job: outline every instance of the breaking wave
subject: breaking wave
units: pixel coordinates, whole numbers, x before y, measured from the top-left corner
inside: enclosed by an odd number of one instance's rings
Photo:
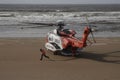
[[[87,16],[90,22],[95,23],[119,23],[120,21],[120,12],[5,12],[3,13],[4,12],[0,13],[0,19],[3,19],[1,18],[6,19],[3,17],[7,17],[8,21],[9,19],[9,17],[13,17],[15,19],[14,20],[21,21],[25,22],[23,21],[30,21],[35,22],[39,21],[37,22],[42,21],[52,21],[50,22],[58,20],[60,20],[60,19],[64,20],[68,22],[72,21],[73,22],[85,23],[86,22],[85,17],[86,16]],[[12,20],[14,19],[12,19],[10,19]]]

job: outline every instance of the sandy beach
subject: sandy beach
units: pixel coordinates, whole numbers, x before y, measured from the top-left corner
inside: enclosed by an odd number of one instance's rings
[[[81,56],[76,58],[77,57],[70,57],[57,55],[53,55],[52,52],[48,51],[47,50],[47,55],[53,60],[51,60],[44,58],[43,61],[40,61],[40,53],[39,49],[42,48],[44,48],[45,39],[43,38],[0,38],[0,80],[120,80],[120,38],[98,38],[96,39],[97,43],[94,44],[85,48],[81,53]]]

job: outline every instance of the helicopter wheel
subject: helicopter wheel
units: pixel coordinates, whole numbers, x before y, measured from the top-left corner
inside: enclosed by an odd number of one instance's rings
[[[52,53],[55,55],[60,55],[61,53],[61,51],[56,51]]]

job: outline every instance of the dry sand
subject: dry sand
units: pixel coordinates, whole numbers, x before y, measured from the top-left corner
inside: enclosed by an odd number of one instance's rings
[[[45,42],[44,38],[0,38],[0,80],[120,80],[120,38],[97,38],[97,43],[91,46],[86,47],[82,52],[81,56],[79,58],[71,57],[60,56],[56,55],[52,55],[52,53],[48,51],[47,50],[47,55],[54,61],[51,61],[45,58],[44,59],[43,61],[40,61],[40,54],[39,49],[42,47],[44,47],[44,42]]]

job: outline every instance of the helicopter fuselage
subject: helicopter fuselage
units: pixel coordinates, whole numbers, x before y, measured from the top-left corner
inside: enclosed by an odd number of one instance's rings
[[[52,31],[47,34],[45,47],[49,50],[53,51],[54,52],[60,51],[62,53],[60,54],[66,55],[79,54],[82,49],[87,46],[86,41],[88,36],[90,32],[90,29],[87,27],[85,27],[84,33],[82,39],[80,40],[74,36],[72,35],[74,34],[71,35],[72,32],[67,35],[69,36],[60,36],[57,34],[57,30],[56,29]]]

